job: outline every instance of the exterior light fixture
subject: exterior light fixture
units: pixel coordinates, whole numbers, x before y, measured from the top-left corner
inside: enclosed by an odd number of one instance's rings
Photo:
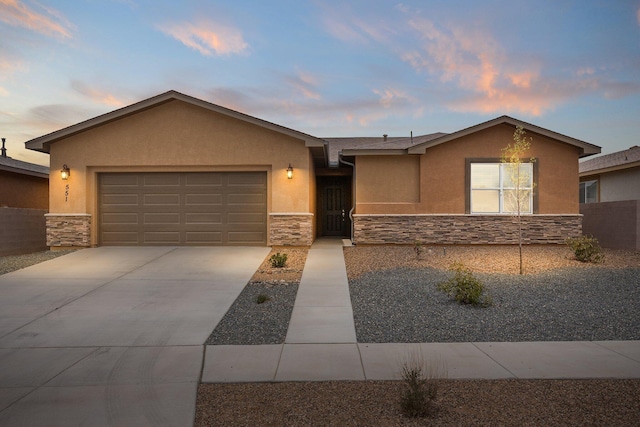
[[[293,169],[290,163],[289,165],[286,171],[287,171],[287,177],[288,179],[292,179],[293,175]]]
[[[69,167],[65,164],[64,164],[61,171],[61,179],[64,180],[68,180],[68,179],[70,175],[70,171]]]

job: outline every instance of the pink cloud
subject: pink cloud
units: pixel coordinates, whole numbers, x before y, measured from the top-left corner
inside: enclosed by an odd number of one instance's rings
[[[76,80],[71,82],[71,87],[77,92],[89,98],[94,101],[108,106],[117,108],[122,107],[128,104],[128,100],[119,99],[114,95],[96,88],[91,87],[81,82]]]
[[[461,98],[450,102],[450,108],[459,111],[472,111],[486,113],[514,111],[526,114],[539,115],[552,108],[558,100],[555,94],[549,94],[541,77],[539,65],[534,63],[524,64],[511,64],[502,47],[487,33],[477,29],[461,28],[438,28],[429,20],[417,18],[409,22],[410,27],[419,34],[423,41],[423,50],[417,50],[405,53],[401,58],[418,71],[425,71],[440,78],[441,82],[452,83],[467,92]]]
[[[305,98],[317,100],[321,99],[321,95],[318,91],[319,80],[316,76],[309,72],[305,71],[298,71],[296,75],[287,77],[286,80],[293,88]]]
[[[64,16],[54,9],[41,6],[45,13],[40,13],[32,9],[19,0],[0,0],[0,19],[9,25],[23,27],[36,32],[46,35],[51,35],[66,38],[72,38],[71,31],[72,26],[64,17]]]
[[[186,46],[196,50],[206,56],[210,56],[214,54],[221,55],[242,53],[248,48],[248,44],[244,40],[240,31],[233,27],[208,21],[204,21],[196,24],[185,22],[186,23],[170,24],[160,27],[161,31],[181,42]]]
[[[637,13],[637,21],[640,26],[640,8],[638,8]]]

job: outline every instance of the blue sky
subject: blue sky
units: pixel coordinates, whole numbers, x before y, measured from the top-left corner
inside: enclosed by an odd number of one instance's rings
[[[640,145],[640,0],[514,0],[458,1],[454,0],[358,1],[247,0],[221,1],[99,0],[0,0],[0,136],[7,138],[8,154],[17,159],[48,165],[48,156],[23,149],[25,141],[172,89],[319,137],[401,135],[456,131],[505,114],[601,146],[604,154]]]

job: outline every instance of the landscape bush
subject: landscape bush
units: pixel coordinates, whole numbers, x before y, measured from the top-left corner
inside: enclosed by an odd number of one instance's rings
[[[286,264],[287,259],[288,257],[286,253],[282,253],[282,254],[278,252],[270,257],[269,260],[273,268],[283,268]]]
[[[403,414],[408,417],[423,417],[436,415],[438,409],[436,402],[440,381],[445,376],[446,372],[442,365],[432,364],[427,364],[420,353],[410,353],[408,359],[402,364],[402,380],[403,384],[400,402],[401,409]]]
[[[482,282],[474,276],[470,269],[466,267],[460,261],[452,264],[451,268],[454,272],[454,276],[448,280],[438,284],[438,289],[446,293],[453,298],[460,304],[468,304],[480,306],[487,306],[491,305],[491,298],[484,293],[484,286]]]
[[[566,243],[573,251],[577,260],[584,262],[600,263],[604,261],[604,254],[601,247],[599,245],[598,239],[590,235],[581,235],[583,236],[566,239]]]

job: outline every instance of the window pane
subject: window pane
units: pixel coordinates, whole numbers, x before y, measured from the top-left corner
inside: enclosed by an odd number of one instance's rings
[[[471,189],[488,188],[499,188],[500,183],[499,180],[499,164],[485,164],[478,163],[474,164],[471,164]]]
[[[515,183],[519,178],[520,188],[532,188],[533,168],[533,163],[521,163],[519,170],[519,177],[518,175],[518,171],[515,167],[515,164],[503,164],[503,184],[504,188],[515,188]]]
[[[499,213],[499,190],[472,190],[471,195],[471,213]]]
[[[586,184],[585,182],[581,182],[579,185],[579,203],[585,203],[585,197],[586,193],[585,188],[586,188]]]
[[[592,181],[585,183],[586,185],[586,203],[595,203],[598,201],[597,198],[597,181]]]
[[[519,191],[520,198],[515,190],[504,190],[503,195],[504,199],[503,202],[503,212],[508,213],[518,213],[518,198],[520,203],[520,213],[531,213],[531,190],[523,190]]]

